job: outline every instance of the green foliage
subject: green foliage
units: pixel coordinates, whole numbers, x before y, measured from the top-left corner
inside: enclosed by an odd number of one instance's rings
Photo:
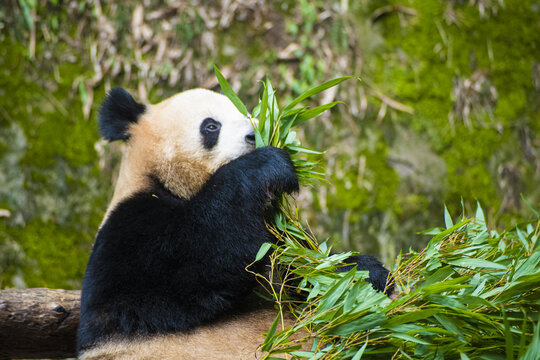
[[[4,223],[0,223],[0,236],[7,240],[4,245],[14,244],[16,239],[17,248],[11,256],[12,260],[8,263],[2,275],[8,277],[16,286],[61,288],[70,289],[76,289],[80,287],[80,281],[84,273],[86,261],[88,257],[88,244],[92,242],[92,237],[81,235],[81,232],[73,228],[58,225],[51,221],[42,221],[36,219],[22,227],[6,227]]]
[[[96,151],[94,145],[98,137],[97,128],[94,124],[84,121],[81,100],[73,97],[72,80],[86,71],[82,65],[69,63],[56,65],[54,70],[49,73],[36,73],[36,64],[25,60],[29,50],[9,36],[0,38],[0,134],[2,169],[0,177],[0,208],[9,211],[9,215],[0,219],[0,287],[23,286],[63,288],[79,288],[89,250],[105,204],[107,192],[104,180],[99,180],[100,173]]]
[[[287,215],[275,224],[274,233],[281,241],[273,248],[271,282],[262,277],[283,313],[290,310],[298,317],[295,326],[277,331],[275,325],[267,334],[263,347],[267,358],[312,359],[389,359],[459,359],[534,359],[540,344],[538,318],[540,290],[540,222],[524,223],[500,233],[488,229],[480,206],[474,219],[459,219],[455,225],[445,209],[446,229],[433,229],[426,233],[434,236],[423,251],[399,255],[392,275],[398,295],[393,301],[375,290],[364,279],[367,274],[354,268],[347,272],[336,272],[337,268],[344,265],[350,253],[331,255],[325,244],[317,245],[316,241],[293,216]],[[296,284],[307,296],[307,302],[298,302],[293,296]],[[275,286],[277,278],[286,286]],[[311,344],[311,351],[299,350]]]
[[[396,173],[388,163],[388,154],[385,143],[381,141],[377,141],[374,145],[374,149],[365,149],[357,153],[340,155],[337,160],[339,165],[345,169],[347,169],[344,174],[333,174],[331,181],[335,189],[335,197],[328,199],[328,205],[331,207],[352,209],[356,212],[361,213],[368,211],[384,211],[390,209],[397,211],[395,200],[398,182],[398,177]],[[358,167],[348,167],[346,164],[351,162],[351,158],[362,159]],[[358,176],[359,172],[362,172],[360,187]]]

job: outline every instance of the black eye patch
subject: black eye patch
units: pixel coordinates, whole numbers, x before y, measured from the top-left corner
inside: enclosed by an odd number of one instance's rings
[[[216,144],[217,144],[221,127],[221,123],[217,121],[212,118],[207,118],[203,120],[200,126],[200,132],[202,136],[202,140],[204,148],[208,150],[212,149]]]

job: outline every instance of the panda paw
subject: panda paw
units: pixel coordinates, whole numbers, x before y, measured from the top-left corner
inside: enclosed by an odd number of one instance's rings
[[[260,172],[260,176],[268,190],[272,193],[276,195],[283,193],[290,193],[297,192],[299,189],[299,183],[295,168],[288,153],[284,150],[276,147],[267,146],[255,150]]]
[[[390,272],[385,268],[379,260],[372,256],[366,255],[355,255],[348,258],[346,262],[351,264],[338,269],[339,272],[347,271],[356,266],[358,270],[365,270],[369,271],[369,277],[364,279],[373,285],[373,289],[384,292],[388,297],[393,292],[394,284]]]

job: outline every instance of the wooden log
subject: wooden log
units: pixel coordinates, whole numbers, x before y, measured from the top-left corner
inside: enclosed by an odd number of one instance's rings
[[[0,290],[0,359],[47,358],[61,358],[76,357],[76,337],[79,321],[80,299],[80,291],[54,289],[34,288],[32,289],[16,289]]]

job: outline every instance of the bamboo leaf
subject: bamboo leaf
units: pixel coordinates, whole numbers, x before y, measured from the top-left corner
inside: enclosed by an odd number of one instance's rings
[[[264,243],[263,243],[256,255],[255,261],[259,261],[260,260],[268,253],[268,251],[272,246],[272,244],[267,242],[266,242]]]
[[[522,200],[531,211],[535,215],[537,219],[540,219],[540,213],[532,207],[530,203],[526,200],[523,194],[521,194],[521,198]]]
[[[327,296],[321,298],[319,306],[318,313],[323,313],[331,308],[342,295],[345,291],[354,277],[356,273],[356,268],[353,268],[344,275],[340,280],[336,282],[334,286],[327,292]]]
[[[392,337],[401,339],[407,341],[425,345],[430,345],[430,343],[415,337],[411,336],[407,334],[399,333],[396,333],[392,334]]]
[[[391,319],[384,323],[384,327],[393,327],[397,325],[407,323],[411,323],[419,320],[428,318],[436,314],[440,314],[440,309],[425,309],[427,310],[422,310],[410,313],[406,313],[401,315],[395,316]]]
[[[520,277],[531,274],[538,271],[538,267],[540,262],[540,252],[535,252],[521,264],[518,266],[514,274],[513,279],[513,280],[517,280],[521,278]]]
[[[464,333],[460,330],[459,326],[455,323],[453,319],[443,314],[435,314],[434,317],[445,329],[453,333],[458,334],[464,337]]]
[[[228,97],[229,99],[235,106],[244,116],[248,116],[248,112],[246,107],[237,95],[232,89],[229,84],[216,65],[214,65],[214,71],[224,95]]]
[[[267,351],[272,347],[273,343],[275,340],[275,335],[278,323],[280,318],[280,314],[278,314],[272,323],[271,327],[266,335],[262,348],[263,351]]]
[[[329,330],[329,334],[337,336],[347,336],[354,333],[367,329],[372,329],[382,324],[386,319],[385,315],[382,313],[374,313],[364,316],[358,320],[349,321]]]
[[[495,269],[506,270],[507,266],[490,261],[482,259],[472,258],[462,258],[454,260],[448,261],[448,264],[465,267],[484,268],[491,269]]]
[[[332,108],[336,105],[342,102],[336,101],[334,102],[318,106],[314,108],[307,110],[304,111],[298,114],[293,124],[293,126],[297,126],[315,117]]]
[[[369,338],[367,338],[364,344],[356,353],[351,360],[361,360],[363,354],[368,344]]]
[[[530,247],[528,242],[524,235],[519,228],[519,227],[516,226],[516,232],[525,249],[528,251],[529,251]]]
[[[446,266],[444,267],[439,269],[428,277],[425,280],[422,284],[421,287],[425,287],[436,283],[440,283],[450,276],[451,275],[455,273],[455,272],[451,266]]]
[[[447,229],[452,227],[454,225],[450,215],[446,206],[445,204],[444,209],[444,216],[445,224]]]
[[[480,203],[477,202],[476,219],[477,220],[483,223],[485,223],[485,217],[482,209]]]
[[[528,349],[524,356],[520,359],[523,360],[538,360],[538,354],[540,354],[540,322],[537,322],[534,330],[534,334],[532,340],[529,345]]]
[[[294,151],[305,153],[315,154],[320,155],[324,153],[318,151],[302,147],[299,146],[289,145],[288,144],[287,149]]]
[[[307,91],[295,99],[284,108],[283,111],[287,111],[292,109],[298,104],[302,101],[310,97],[330,88],[337,85],[346,80],[354,77],[352,76],[345,76],[328,81]]]

